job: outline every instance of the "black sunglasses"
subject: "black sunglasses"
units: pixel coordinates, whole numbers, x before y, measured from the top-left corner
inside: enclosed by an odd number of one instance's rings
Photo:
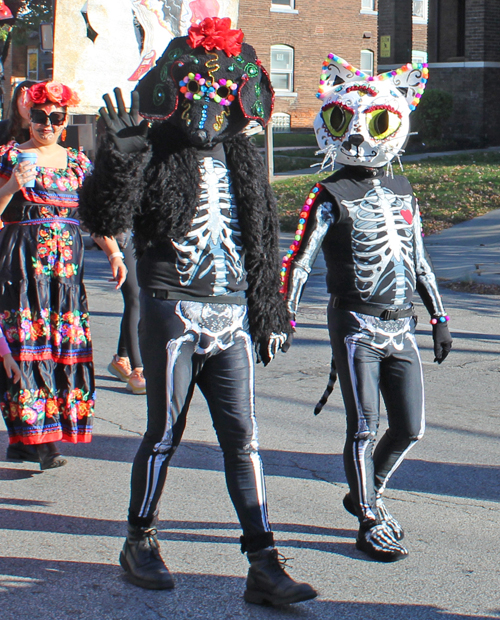
[[[44,110],[36,109],[32,109],[30,113],[31,118],[32,122],[38,124],[47,125],[48,121],[52,126],[59,126],[63,124],[66,118],[66,112],[52,112],[48,116]]]

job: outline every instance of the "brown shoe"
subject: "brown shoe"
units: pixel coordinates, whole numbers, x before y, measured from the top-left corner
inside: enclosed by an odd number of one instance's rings
[[[146,394],[146,382],[144,377],[142,368],[135,368],[131,373],[128,378],[127,383],[127,390],[131,391],[132,393],[137,395]]]

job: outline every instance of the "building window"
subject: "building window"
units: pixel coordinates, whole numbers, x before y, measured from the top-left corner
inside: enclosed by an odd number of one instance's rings
[[[298,14],[298,12],[295,8],[295,0],[271,0],[271,6],[270,11],[280,13],[291,13]]]
[[[427,52],[419,50],[412,50],[412,63],[420,63],[422,64],[427,63],[427,59],[428,57]]]
[[[38,81],[38,48],[28,48],[27,53],[27,79],[29,80]]]
[[[373,51],[369,50],[361,50],[360,57],[360,70],[367,74],[371,76],[373,75],[374,67],[374,55]]]
[[[428,8],[428,0],[412,0],[412,10],[413,22],[416,23],[427,24]]]
[[[275,45],[271,47],[271,80],[274,90],[282,92],[293,92],[293,77],[294,55],[294,48],[284,45]]]
[[[361,9],[367,11],[374,11],[375,9],[375,0],[361,0]]]
[[[285,113],[274,113],[272,116],[272,124],[274,132],[290,132],[291,122],[290,115]]]

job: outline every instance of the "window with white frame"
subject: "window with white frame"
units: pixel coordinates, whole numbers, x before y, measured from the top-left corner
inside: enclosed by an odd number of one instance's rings
[[[423,23],[421,24],[427,23],[428,9],[428,0],[412,0],[412,11],[413,21],[416,23]]]
[[[373,75],[374,67],[374,52],[370,50],[361,50],[360,55],[360,70],[369,75]]]
[[[274,132],[289,132],[291,125],[291,119],[289,114],[285,113],[274,113],[272,116],[272,124]]]
[[[412,63],[427,63],[428,56],[426,51],[416,50],[412,50]]]
[[[292,47],[284,45],[275,45],[271,47],[271,70],[270,74],[273,87],[278,94],[285,92],[293,92],[294,50]]]
[[[361,12],[368,12],[373,13],[375,10],[375,0],[361,0]]]
[[[294,9],[294,0],[271,0],[271,5],[273,6],[277,6],[292,9]]]

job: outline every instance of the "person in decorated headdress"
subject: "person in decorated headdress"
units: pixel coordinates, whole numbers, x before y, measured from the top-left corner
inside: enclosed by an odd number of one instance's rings
[[[448,320],[430,262],[423,246],[419,208],[410,184],[405,176],[393,176],[391,162],[403,149],[409,135],[409,115],[419,103],[427,81],[427,65],[410,64],[372,78],[332,53],[323,63],[318,94],[322,106],[314,124],[317,140],[325,155],[325,165],[337,163],[343,166],[331,176],[317,183],[310,191],[301,212],[294,240],[283,260],[282,271],[283,289],[289,309],[295,320],[301,295],[319,251],[323,250],[327,267],[328,323],[333,356],[329,386],[314,413],[319,413],[333,387],[338,373],[347,417],[347,428],[344,461],[349,490],[343,501],[345,508],[360,520],[356,547],[379,561],[393,561],[406,557],[409,551],[402,545],[403,529],[386,508],[382,498],[388,482],[410,449],[423,435],[425,426],[422,369],[415,338],[416,319],[412,302],[416,290],[430,315],[436,363],[442,363],[451,349],[452,341],[447,324]],[[375,447],[379,421],[380,392],[386,405],[389,427]]]
[[[16,86],[12,95],[8,117],[0,122],[0,145],[4,145],[13,140],[20,144],[30,140],[30,133],[29,129],[30,121],[30,109],[27,98],[27,90],[37,82],[29,80],[24,80]]]
[[[21,144],[11,142],[0,148],[0,213],[5,226],[0,237],[0,326],[21,372],[21,379],[17,383],[0,367],[0,405],[9,435],[8,458],[40,462],[41,469],[56,468],[66,463],[56,444],[61,440],[73,443],[91,441],[95,395],[92,349],[87,302],[83,280],[83,244],[79,228],[77,192],[92,167],[83,152],[65,148],[57,143],[68,122],[68,108],[79,103],[78,95],[68,86],[53,81],[34,84],[24,93],[29,112],[30,140]],[[127,272],[115,241],[117,254],[111,263],[113,276],[120,285]]]
[[[227,486],[242,528],[241,547],[250,563],[244,600],[277,605],[315,598],[317,592],[308,584],[295,582],[286,572],[277,550],[267,512],[266,494],[254,410],[254,345],[260,360],[267,364],[280,349],[285,350],[291,329],[289,315],[279,291],[278,224],[276,206],[261,157],[242,131],[252,118],[264,126],[272,115],[273,93],[270,81],[253,48],[243,42],[243,31],[230,29],[230,18],[208,18],[190,28],[188,36],[173,39],[153,69],[142,78],[133,94],[131,111],[127,113],[120,91],[116,91],[117,110],[106,94],[106,108],[100,111],[109,131],[97,153],[94,172],[81,190],[81,216],[93,234],[109,236],[131,228],[134,232],[141,310],[139,336],[147,388],[148,426],[134,461],[127,537],[119,560],[131,582],[144,588],[165,589],[174,587],[174,581],[160,555],[157,537],[158,509],[169,463],[181,440],[193,391],[197,384],[207,400],[217,436],[223,452]]]

